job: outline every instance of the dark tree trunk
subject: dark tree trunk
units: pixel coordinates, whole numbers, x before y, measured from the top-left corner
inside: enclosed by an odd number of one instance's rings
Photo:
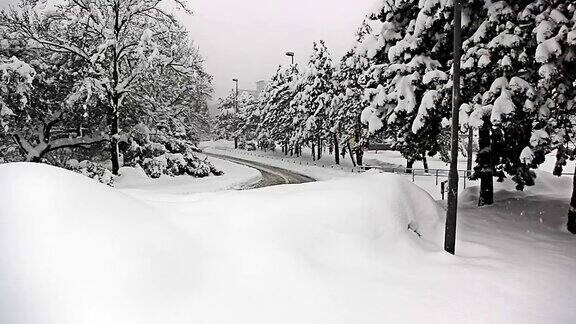
[[[492,154],[490,131],[490,124],[485,120],[483,125],[479,130],[479,152],[477,158],[480,182],[480,189],[478,206],[481,206],[493,204],[494,199],[493,196],[493,172],[494,168]]]
[[[566,150],[564,146],[560,144],[557,149],[555,166],[553,170],[553,174],[557,176],[561,176],[563,171],[563,169],[566,164]]]
[[[363,165],[363,150],[361,148],[357,148],[356,151],[356,161],[359,166]]]
[[[363,165],[363,150],[360,141],[360,132],[358,129],[355,133],[355,140],[356,144],[355,151],[357,165]]]
[[[340,162],[340,156],[338,140],[338,137],[334,132],[333,136],[334,146],[334,150],[335,162],[338,166]]]
[[[567,226],[568,231],[573,234],[576,234],[576,170],[575,168],[575,173],[573,177],[573,189],[570,204],[568,215],[568,219]]]
[[[115,106],[114,111],[110,113],[110,146],[109,146],[112,165],[112,172],[114,175],[118,175],[120,165],[119,158],[119,151],[118,138],[117,136],[119,132],[119,122],[117,106],[118,99],[115,99],[113,102]]]
[[[316,159],[316,150],[315,152],[316,148],[314,142],[314,140],[312,140],[311,147],[312,156],[312,160],[315,161]]]
[[[354,167],[356,167],[357,164],[356,163],[354,159],[354,154],[352,152],[351,146],[349,142],[347,145],[347,146],[350,158]]]
[[[318,138],[317,143],[318,141],[317,147],[318,151],[317,155],[317,159],[320,160],[322,156],[322,141],[320,136],[318,136]]]
[[[429,166],[427,160],[426,153],[424,153],[422,157],[423,158],[422,162],[423,162],[424,171],[427,173],[429,173]]]
[[[120,60],[120,55],[114,47],[112,61],[113,61],[112,82],[112,90],[108,93],[111,100],[111,105],[108,112],[108,118],[110,130],[110,156],[112,164],[112,172],[114,175],[118,175],[120,165],[119,160],[119,148],[118,144],[119,122],[119,112],[121,96],[117,88],[120,82],[119,68]],[[120,33],[120,22],[119,18],[120,10],[119,4],[114,4],[113,10],[115,14],[114,29],[114,33],[116,41],[118,40]]]
[[[409,159],[411,160],[407,160],[407,166],[406,173],[411,173],[414,171],[412,170],[415,160],[413,159]]]
[[[467,176],[470,177],[471,175],[472,166],[473,162],[473,129],[471,128],[470,127],[468,136],[467,155]]]

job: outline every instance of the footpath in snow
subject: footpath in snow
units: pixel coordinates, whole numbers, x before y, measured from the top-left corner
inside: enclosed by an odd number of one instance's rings
[[[305,184],[277,186],[245,191],[221,191],[208,194],[171,194],[149,188],[144,198],[111,188],[76,173],[41,164],[18,163],[0,165],[0,265],[0,323],[76,324],[81,323],[169,323],[531,323],[573,323],[576,313],[576,283],[573,279],[576,266],[576,240],[562,229],[571,185],[570,180],[539,174],[540,185],[519,194],[510,183],[498,184],[496,205],[479,209],[474,206],[475,187],[462,192],[456,257],[442,251],[444,210],[424,191],[401,176],[389,174],[367,174]]]

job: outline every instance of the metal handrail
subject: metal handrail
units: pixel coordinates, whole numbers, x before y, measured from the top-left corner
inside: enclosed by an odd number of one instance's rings
[[[364,169],[379,169],[384,171],[391,172],[402,171],[402,173],[415,173],[415,171],[424,171],[418,175],[423,176],[433,176],[432,171],[439,174],[439,176],[444,176],[444,174],[440,174],[440,172],[444,172],[447,176],[449,169],[439,169],[431,168],[427,169],[421,168],[408,168],[399,166],[397,167],[389,167],[378,165],[364,165],[360,166],[357,166],[357,168]],[[473,170],[458,169],[458,173],[459,172],[473,173],[475,171]],[[560,176],[574,176],[575,173],[563,172]],[[391,169],[393,171],[387,171]],[[407,171],[413,171],[411,172],[405,172]],[[425,171],[428,170],[428,172]]]

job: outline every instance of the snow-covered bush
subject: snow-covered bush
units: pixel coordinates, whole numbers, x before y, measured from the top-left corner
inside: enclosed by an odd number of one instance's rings
[[[84,175],[100,182],[109,186],[113,186],[114,182],[114,176],[111,171],[100,165],[87,160],[81,161],[73,159],[67,161],[66,166],[68,169]]]
[[[174,176],[183,175],[188,175],[196,177],[205,177],[211,174],[218,175],[223,174],[213,166],[207,160],[202,160],[193,154],[198,151],[197,147],[192,143],[182,138],[168,136],[163,132],[159,131],[153,135],[148,127],[142,124],[135,126],[128,140],[130,144],[124,155],[124,164],[128,166],[133,166],[140,165],[148,176],[152,178],[158,178],[162,175]]]

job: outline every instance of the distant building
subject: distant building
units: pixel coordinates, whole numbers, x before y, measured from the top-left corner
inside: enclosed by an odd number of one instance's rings
[[[256,90],[259,94],[260,93],[263,91],[264,91],[265,87],[268,85],[269,81],[261,80],[256,82]]]
[[[264,91],[265,87],[268,85],[269,81],[261,80],[256,82],[256,89],[254,90],[243,89],[239,90],[239,92],[240,94],[245,93],[247,93],[251,95],[256,98],[258,98],[260,94]]]

